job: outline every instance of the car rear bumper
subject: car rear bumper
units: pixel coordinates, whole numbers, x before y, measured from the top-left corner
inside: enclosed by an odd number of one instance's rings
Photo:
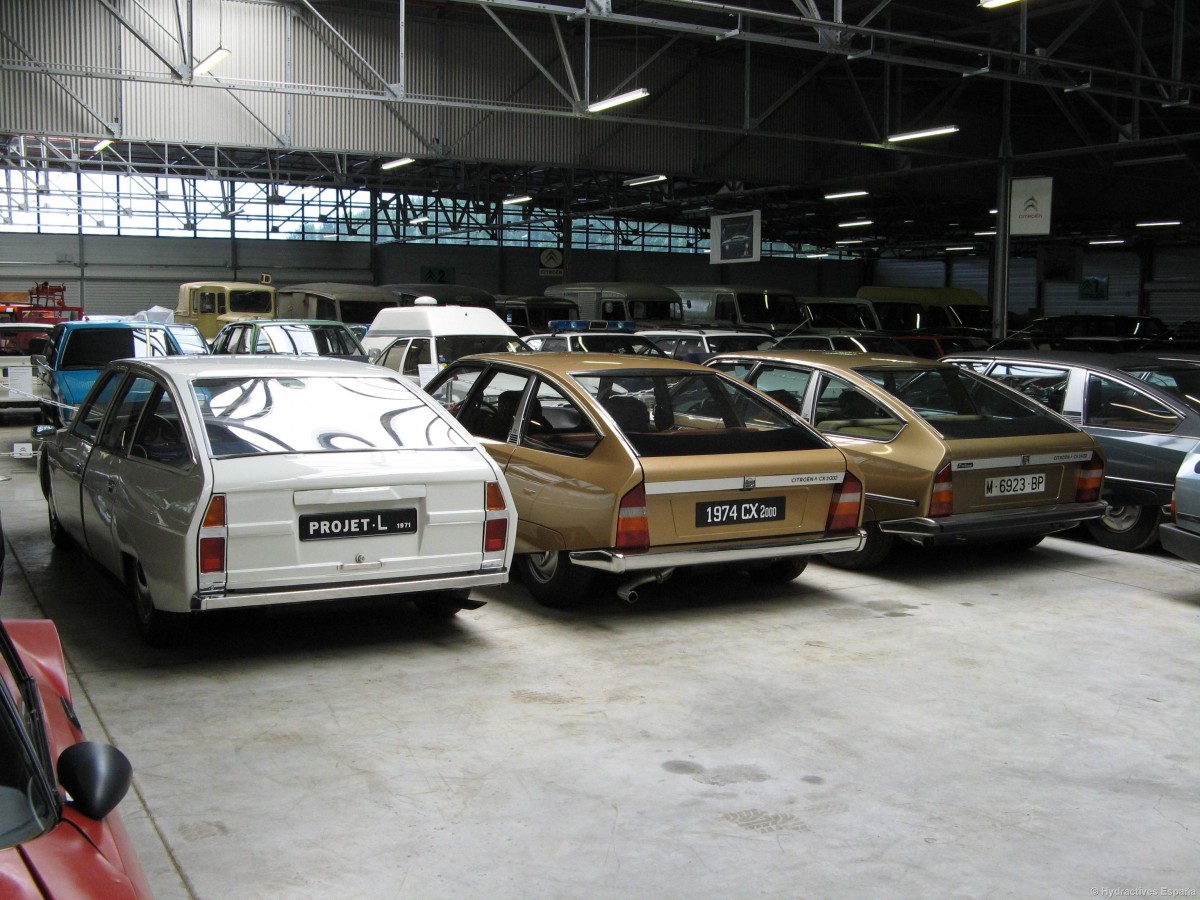
[[[231,590],[197,593],[191,597],[191,611],[197,611],[243,608],[322,601],[346,600],[355,598],[475,588],[506,583],[509,579],[509,569],[499,569],[483,572],[476,572],[340,585],[314,585],[267,591]]]
[[[1162,523],[1159,527],[1159,539],[1163,548],[1174,555],[1194,563],[1200,563],[1200,533],[1182,527],[1175,523]]]
[[[1108,504],[1102,500],[1088,503],[1075,503],[1050,506],[954,515],[941,518],[925,517],[884,521],[877,523],[881,532],[907,537],[951,541],[958,539],[999,538],[1022,535],[1046,534],[1070,528],[1084,521],[1100,518],[1108,510]]]
[[[633,571],[657,570],[677,567],[735,563],[749,561],[855,551],[861,548],[866,534],[861,529],[848,535],[814,540],[798,543],[784,543],[780,542],[730,545],[704,545],[696,548],[678,547],[646,553],[626,554],[609,550],[574,551],[569,554],[572,562],[578,565],[617,574]]]

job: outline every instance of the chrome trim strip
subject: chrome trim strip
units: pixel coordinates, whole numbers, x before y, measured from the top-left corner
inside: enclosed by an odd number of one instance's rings
[[[824,538],[796,543],[744,544],[739,546],[705,545],[690,549],[682,549],[642,554],[625,554],[603,549],[570,552],[570,558],[575,564],[612,573],[661,569],[683,566],[714,564],[853,551],[861,549],[866,533],[859,528],[851,535],[833,538]]]
[[[247,591],[200,592],[191,597],[190,608],[194,611],[255,607],[308,602],[436,591],[504,584],[509,580],[508,569],[484,572],[371,582],[357,582],[345,585],[286,588],[263,591]]]

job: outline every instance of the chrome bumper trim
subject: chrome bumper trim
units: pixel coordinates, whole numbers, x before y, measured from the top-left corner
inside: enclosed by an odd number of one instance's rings
[[[290,588],[262,591],[227,591],[194,594],[191,598],[190,610],[197,611],[257,607],[318,601],[336,600],[480,587],[507,583],[510,573],[505,570],[451,575],[436,575],[420,578],[375,582]]]
[[[572,561],[578,565],[618,574],[630,571],[641,571],[675,567],[705,565],[854,551],[861,549],[866,534],[860,529],[850,535],[833,538],[825,538],[797,543],[744,544],[735,546],[708,545],[691,549],[678,549],[640,554],[625,554],[608,550],[573,551],[569,554]]]
[[[1083,521],[1100,518],[1108,510],[1108,504],[1101,500],[1088,503],[1075,503],[1050,506],[953,515],[942,518],[920,518],[880,521],[878,525],[881,532],[903,536],[929,538],[979,537],[990,535],[1000,537],[1020,534],[1049,533],[1073,527]]]

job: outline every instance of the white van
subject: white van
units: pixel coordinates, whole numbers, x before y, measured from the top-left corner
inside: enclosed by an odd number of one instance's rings
[[[576,282],[549,286],[543,292],[545,296],[563,298],[575,302],[579,309],[578,318],[589,320],[620,321],[635,321],[641,324],[657,324],[667,327],[683,324],[683,310],[679,295],[673,290],[662,285],[636,282]]]
[[[809,317],[793,292],[786,289],[748,285],[676,285],[671,287],[683,300],[683,318],[686,323],[714,326],[759,328],[774,332],[785,332],[806,323]]]
[[[529,349],[493,310],[478,307],[417,305],[380,310],[362,341],[372,361],[398,372],[422,386],[445,365],[462,356],[478,353],[519,351]]]

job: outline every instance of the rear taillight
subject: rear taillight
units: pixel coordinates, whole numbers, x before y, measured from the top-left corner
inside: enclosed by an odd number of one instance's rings
[[[486,514],[484,534],[484,553],[501,553],[506,549],[508,526],[508,516],[504,496],[499,484],[494,481],[486,484],[485,502]]]
[[[1177,522],[1176,514],[1177,516],[1176,497],[1174,492],[1173,492],[1169,509],[1169,521],[1173,523]]]
[[[226,565],[227,525],[225,495],[215,495],[211,497],[201,525],[198,550],[200,575],[211,575],[224,573]]]
[[[649,551],[649,530],[646,509],[646,492],[643,484],[638,484],[622,498],[618,513],[616,541],[616,549],[631,553],[642,553]]]
[[[860,521],[863,496],[861,481],[850,472],[846,472],[842,482],[835,488],[831,500],[826,525],[826,532],[848,531],[857,528]]]
[[[1080,502],[1088,502],[1098,500],[1101,494],[1104,473],[1102,460],[1098,453],[1093,453],[1091,459],[1080,467],[1077,476],[1075,501]]]
[[[950,464],[946,463],[936,474],[928,513],[929,517],[938,517],[951,515],[953,511],[953,487]]]

